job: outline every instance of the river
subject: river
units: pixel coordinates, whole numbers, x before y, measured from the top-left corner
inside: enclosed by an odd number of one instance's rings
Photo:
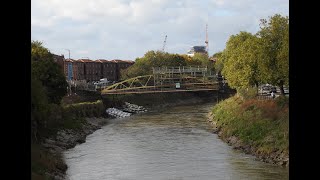
[[[63,155],[68,166],[67,174],[67,178],[71,180],[139,180],[143,179],[166,180],[187,180],[192,179],[209,180],[276,180],[289,179],[289,170],[286,168],[266,163],[256,160],[253,156],[245,154],[233,149],[225,143],[219,139],[217,135],[212,133],[209,125],[206,120],[206,115],[211,109],[214,103],[207,103],[203,104],[196,104],[172,107],[166,109],[156,110],[121,119],[114,119],[108,124],[87,137],[86,142],[66,151]]]

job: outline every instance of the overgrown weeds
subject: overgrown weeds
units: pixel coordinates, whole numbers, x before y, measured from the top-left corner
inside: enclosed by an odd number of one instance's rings
[[[270,153],[274,151],[280,151],[288,153],[289,142],[289,126],[289,117],[288,113],[289,111],[288,100],[283,98],[274,100],[267,100],[263,101],[255,99],[243,99],[238,96],[234,96],[221,102],[214,107],[212,111],[214,115],[214,119],[217,123],[218,128],[221,129],[222,138],[227,138],[233,136],[237,136],[243,142],[258,149],[259,152],[264,153]]]

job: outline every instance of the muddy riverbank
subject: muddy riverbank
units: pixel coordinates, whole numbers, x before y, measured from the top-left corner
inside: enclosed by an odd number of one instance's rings
[[[221,104],[216,105],[215,113],[214,115],[212,110],[206,117],[213,128],[213,132],[218,135],[220,139],[227,143],[234,148],[248,154],[254,155],[258,159],[264,162],[275,164],[288,167],[289,165],[288,141],[287,137],[288,133],[288,120],[286,115],[288,110],[283,107],[277,107],[276,102],[271,101],[269,102],[260,102],[252,101],[244,103],[235,97],[229,99]]]
[[[42,146],[49,150],[51,154],[61,154],[66,150],[74,147],[78,144],[80,144],[86,142],[86,139],[87,135],[92,134],[92,133],[108,123],[108,118],[98,118],[92,117],[94,118],[85,118],[86,122],[82,124],[82,128],[77,130],[67,129],[58,131],[56,136],[44,140],[42,144]],[[63,159],[61,159],[61,163],[56,166],[54,172],[50,173],[47,173],[48,176],[54,178],[52,179],[61,180],[65,179],[65,174],[68,167],[67,166]],[[56,156],[59,157],[61,156]]]

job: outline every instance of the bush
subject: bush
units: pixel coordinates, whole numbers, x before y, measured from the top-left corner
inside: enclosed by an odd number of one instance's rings
[[[251,99],[256,97],[257,95],[257,88],[255,87],[251,87],[249,88],[241,88],[237,89],[238,94],[243,98],[246,99]]]
[[[268,153],[279,150],[288,153],[289,142],[288,137],[289,128],[288,125],[289,121],[288,106],[288,99],[283,97],[276,100],[277,102],[273,100],[264,101],[260,101],[256,99],[243,100],[238,96],[234,96],[219,103],[214,106],[212,112],[214,115],[214,120],[217,126],[221,131],[221,136],[223,140],[231,136],[236,136],[244,143],[259,149],[259,152]]]
[[[289,98],[285,96],[280,96],[276,98],[276,102],[278,106],[282,108],[289,105]]]
[[[74,116],[75,117],[100,117],[104,115],[105,111],[104,111],[105,109],[103,104],[101,100],[99,100],[95,102],[85,102],[73,104],[65,106],[64,107],[64,111],[69,114]]]

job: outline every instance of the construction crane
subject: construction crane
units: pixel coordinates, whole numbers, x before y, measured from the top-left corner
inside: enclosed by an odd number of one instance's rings
[[[206,39],[205,41],[206,45],[206,49],[209,56],[209,47],[208,42],[209,44],[208,39],[208,24],[206,24]]]
[[[164,52],[165,47],[167,38],[167,34],[165,37],[165,39],[163,45],[162,51]]]

